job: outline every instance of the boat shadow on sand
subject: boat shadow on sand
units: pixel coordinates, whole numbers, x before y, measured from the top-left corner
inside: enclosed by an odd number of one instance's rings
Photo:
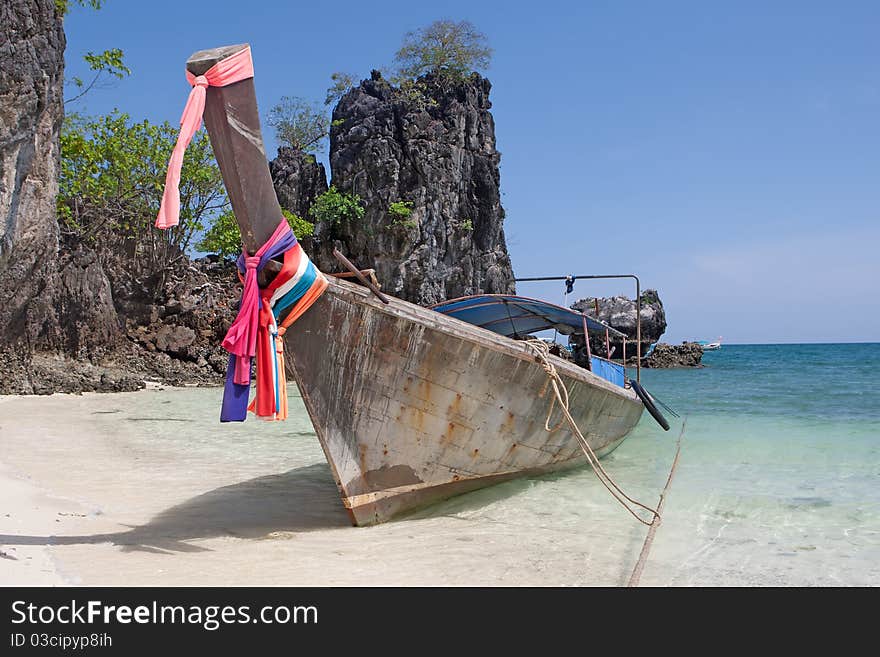
[[[210,490],[160,512],[144,524],[117,532],[71,535],[24,535],[0,534],[0,546],[28,545],[53,547],[57,546],[110,544],[120,547],[122,552],[147,552],[161,554],[211,552],[210,548],[188,542],[221,537],[254,540],[290,539],[298,533],[345,529],[363,533],[363,528],[352,527],[327,464],[319,462],[283,473],[263,476]],[[432,520],[503,522],[499,520],[487,520],[481,510],[526,490],[539,481],[554,481],[567,473],[549,473],[544,475],[513,480],[464,494],[406,513],[386,523],[386,527],[400,523],[427,522],[422,531],[432,532]]]
[[[289,537],[295,533],[352,527],[326,463],[316,463],[279,474],[263,476],[211,490],[164,510],[142,525],[132,527],[126,531],[81,535],[58,535],[36,536],[0,534],[0,545],[37,545],[54,546],[109,543],[119,546],[125,551],[144,551],[161,553],[210,551],[211,549],[187,543],[192,540],[226,537],[257,540]]]

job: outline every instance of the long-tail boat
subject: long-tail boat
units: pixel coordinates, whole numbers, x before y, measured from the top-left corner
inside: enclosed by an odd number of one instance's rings
[[[581,444],[566,426],[548,431],[544,423],[555,400],[547,366],[553,367],[568,391],[570,415],[597,457],[616,448],[639,420],[645,405],[619,365],[591,357],[589,369],[554,355],[540,357],[530,343],[517,338],[549,327],[568,335],[609,328],[584,315],[536,300],[513,296],[481,295],[427,308],[383,294],[357,271],[352,272],[365,284],[329,275],[324,293],[288,327],[284,337],[286,366],[297,385],[352,522],[357,526],[383,522],[402,512],[501,481],[583,464],[587,458]],[[242,245],[251,254],[270,239],[282,216],[266,160],[252,76],[222,87],[203,82],[205,73],[247,45],[236,45],[195,52],[186,63],[191,83],[206,87],[204,121],[241,231]]]

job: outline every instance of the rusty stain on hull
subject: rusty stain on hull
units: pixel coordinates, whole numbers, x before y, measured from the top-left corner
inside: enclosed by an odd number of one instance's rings
[[[387,306],[371,296],[366,288],[333,278],[327,291],[287,332],[285,354],[354,525],[373,524],[437,500],[515,477],[572,467],[585,461],[576,440],[566,428],[547,433],[543,426],[550,403],[546,374],[526,346],[485,330],[393,297]],[[572,413],[594,450],[601,455],[614,449],[638,421],[644,407],[631,391],[615,386],[587,371],[554,357],[554,363],[570,389]]]
[[[368,470],[363,473],[364,480],[370,489],[376,491],[381,491],[405,484],[420,484],[424,482],[419,478],[411,467],[407,465],[395,465],[393,466],[384,466],[378,469],[372,470]]]

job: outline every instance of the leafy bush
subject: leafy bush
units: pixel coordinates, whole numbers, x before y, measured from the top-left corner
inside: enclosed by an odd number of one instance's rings
[[[317,222],[324,222],[332,226],[346,221],[359,220],[364,216],[365,211],[361,203],[360,195],[339,192],[333,184],[330,188],[316,198],[309,211],[310,216]]]
[[[166,122],[158,126],[147,121],[133,122],[127,114],[115,111],[106,116],[84,117],[74,114],[66,118],[61,134],[61,166],[57,204],[62,233],[92,244],[100,244],[111,248],[124,247],[126,257],[143,272],[158,272],[183,259],[191,242],[217,214],[229,207],[222,179],[206,133],[197,133],[184,155],[180,187],[180,224],[163,232],[153,228],[163,192],[168,161],[179,131]]]
[[[314,235],[315,224],[299,217],[299,216],[285,209],[282,209],[282,214],[287,220],[296,237],[300,239]]]
[[[388,213],[392,218],[391,227],[415,228],[417,225],[416,221],[410,219],[413,207],[413,202],[398,201],[390,204],[388,209]]]
[[[402,77],[396,77],[393,81],[397,86],[394,91],[398,98],[408,104],[411,109],[422,110],[433,108],[438,106],[438,101],[432,95],[428,84],[422,79],[413,79]]]
[[[388,209],[389,214],[396,220],[400,220],[407,219],[412,214],[413,202],[397,201],[392,203],[391,203]]]
[[[226,259],[236,259],[242,248],[240,236],[240,230],[234,214],[231,210],[219,215],[205,234],[203,238],[195,247],[201,251],[215,253]],[[303,219],[288,210],[282,209],[282,214],[287,220],[297,238],[310,237],[314,232],[314,224]]]
[[[234,213],[230,210],[219,215],[196,246],[197,249],[204,252],[215,253],[226,259],[237,258],[242,248],[239,227]]]

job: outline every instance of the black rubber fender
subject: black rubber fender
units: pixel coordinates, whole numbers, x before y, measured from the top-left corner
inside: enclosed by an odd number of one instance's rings
[[[662,414],[657,408],[647,390],[636,381],[632,380],[630,382],[631,386],[649,413],[665,431],[669,431],[670,427],[668,422]]]

